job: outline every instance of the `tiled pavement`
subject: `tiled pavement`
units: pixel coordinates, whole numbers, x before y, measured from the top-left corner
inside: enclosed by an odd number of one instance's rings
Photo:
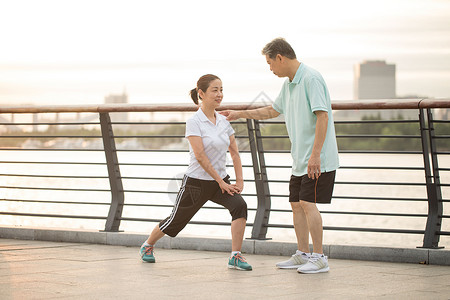
[[[138,247],[114,246],[108,245],[0,239],[0,299],[257,299],[359,299],[363,298],[386,299],[450,299],[450,266],[329,259],[331,272],[311,275],[299,274],[294,270],[280,270],[275,267],[275,263],[286,258],[278,256],[243,254],[253,266],[253,272],[230,270],[226,267],[228,253],[207,251],[160,249],[156,249],[156,264],[142,263],[138,254]]]

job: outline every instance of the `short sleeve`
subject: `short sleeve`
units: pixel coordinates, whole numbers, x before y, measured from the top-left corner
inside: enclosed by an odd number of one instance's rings
[[[325,92],[326,88],[322,82],[316,78],[314,78],[309,81],[307,88],[308,86],[308,91],[307,91],[311,109],[312,112],[319,111],[328,111],[327,98]]]
[[[186,122],[186,131],[185,136],[186,138],[190,136],[202,136],[201,133],[199,125],[197,121],[193,119],[188,119]]]
[[[227,123],[227,129],[226,129],[228,137],[229,136],[230,136],[234,134],[235,132],[230,123],[227,121],[228,125]]]
[[[280,92],[278,96],[275,100],[273,104],[272,105],[273,109],[275,109],[278,113],[283,114],[284,114],[284,105],[285,103],[283,95],[284,95],[284,91],[285,85],[283,85],[283,87]]]

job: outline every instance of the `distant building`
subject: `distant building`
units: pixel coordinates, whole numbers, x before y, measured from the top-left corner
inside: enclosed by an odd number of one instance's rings
[[[365,61],[362,63],[354,66],[354,99],[392,99],[396,97],[396,68],[395,64],[388,64],[384,61]]]
[[[105,97],[105,104],[123,104],[128,103],[128,96],[125,91],[123,94],[118,95],[114,95],[112,94]],[[119,113],[110,113],[110,115],[112,122],[128,122],[128,113],[121,112]]]
[[[105,104],[120,103],[128,103],[128,97],[126,93],[124,92],[123,94],[119,95],[114,95],[112,94],[105,97]]]

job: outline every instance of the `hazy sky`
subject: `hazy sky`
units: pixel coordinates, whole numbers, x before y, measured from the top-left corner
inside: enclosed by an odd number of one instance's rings
[[[285,37],[295,49],[299,60],[320,71],[327,82],[333,100],[351,99],[353,95],[353,65],[367,59],[378,59],[397,64],[397,95],[416,94],[433,97],[450,97],[450,0],[307,1],[161,1],[106,1],[0,0],[0,103],[12,105],[22,103],[47,104],[76,104],[101,103],[106,95],[126,90],[131,103],[188,102],[187,91],[195,86],[198,77],[206,73],[214,73],[222,78],[225,91],[225,101],[251,102],[261,91],[275,99],[283,81],[273,75],[260,52],[264,45],[275,37]]]

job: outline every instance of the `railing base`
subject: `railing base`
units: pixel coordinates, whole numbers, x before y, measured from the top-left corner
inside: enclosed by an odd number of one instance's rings
[[[417,246],[416,248],[421,249],[442,249],[446,248],[444,246],[432,247]]]
[[[272,240],[272,238],[245,238],[245,240],[261,241],[265,241]]]

